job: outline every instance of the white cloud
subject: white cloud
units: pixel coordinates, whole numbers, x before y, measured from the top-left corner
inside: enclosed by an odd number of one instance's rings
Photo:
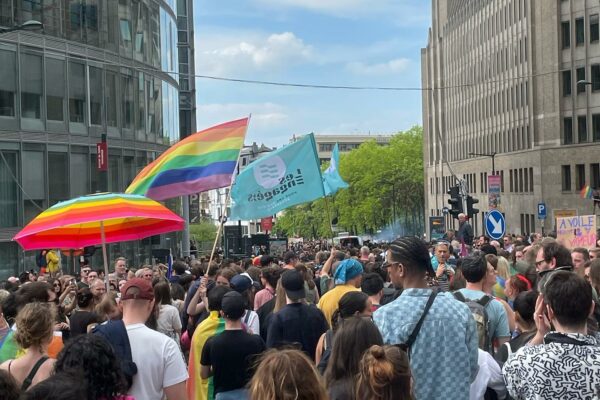
[[[351,72],[357,75],[377,76],[397,74],[406,70],[410,65],[410,60],[406,58],[398,58],[382,63],[369,64],[361,62],[352,62],[347,64],[347,69]]]
[[[210,126],[232,120],[242,118],[251,114],[250,126],[250,130],[265,128],[272,128],[283,125],[288,119],[288,115],[284,107],[278,104],[268,102],[264,103],[223,103],[201,104],[197,105],[197,110],[198,128],[203,129]]]
[[[263,35],[256,33],[250,33],[241,40],[239,36],[235,34],[214,37],[210,35],[196,38],[196,73],[201,74],[222,76],[243,71],[268,70],[281,68],[289,65],[308,62],[313,58],[313,48],[305,43],[292,32],[285,32],[268,35]]]

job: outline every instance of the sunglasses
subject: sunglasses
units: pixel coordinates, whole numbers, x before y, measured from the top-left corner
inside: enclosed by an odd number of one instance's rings
[[[402,263],[398,262],[384,262],[381,267],[385,270],[394,265],[399,265]]]

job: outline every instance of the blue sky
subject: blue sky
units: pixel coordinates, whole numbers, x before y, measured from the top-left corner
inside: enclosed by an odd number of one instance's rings
[[[195,24],[196,74],[243,79],[325,85],[404,87],[420,87],[420,49],[426,46],[431,1],[424,0],[195,0]],[[340,134],[393,133],[421,123],[421,93],[417,91],[357,91],[279,87],[196,79],[198,128],[202,129],[217,123],[253,114],[246,143],[257,142],[272,146],[287,144],[293,134],[320,133]]]

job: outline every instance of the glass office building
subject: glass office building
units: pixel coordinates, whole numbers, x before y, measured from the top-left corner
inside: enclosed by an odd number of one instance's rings
[[[101,190],[122,192],[142,168],[155,158],[180,136],[179,118],[178,37],[176,0],[3,0],[0,4],[0,28],[10,28],[31,20],[42,22],[45,30],[38,32],[14,31],[0,34],[0,279],[35,267],[33,252],[22,253],[18,245],[10,240],[16,233],[42,210],[60,201]],[[153,241],[124,243],[110,246],[111,258],[123,254],[133,266],[149,261],[152,247],[175,247],[175,235]],[[96,144],[106,133],[109,149],[107,180],[96,168]]]

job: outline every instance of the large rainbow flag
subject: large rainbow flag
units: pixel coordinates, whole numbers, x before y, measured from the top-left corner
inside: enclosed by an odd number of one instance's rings
[[[212,127],[191,135],[172,146],[153,162],[146,166],[136,177],[126,190],[126,193],[143,195],[154,200],[163,200],[184,195],[197,193],[230,185],[247,129],[249,118],[244,118]]]

